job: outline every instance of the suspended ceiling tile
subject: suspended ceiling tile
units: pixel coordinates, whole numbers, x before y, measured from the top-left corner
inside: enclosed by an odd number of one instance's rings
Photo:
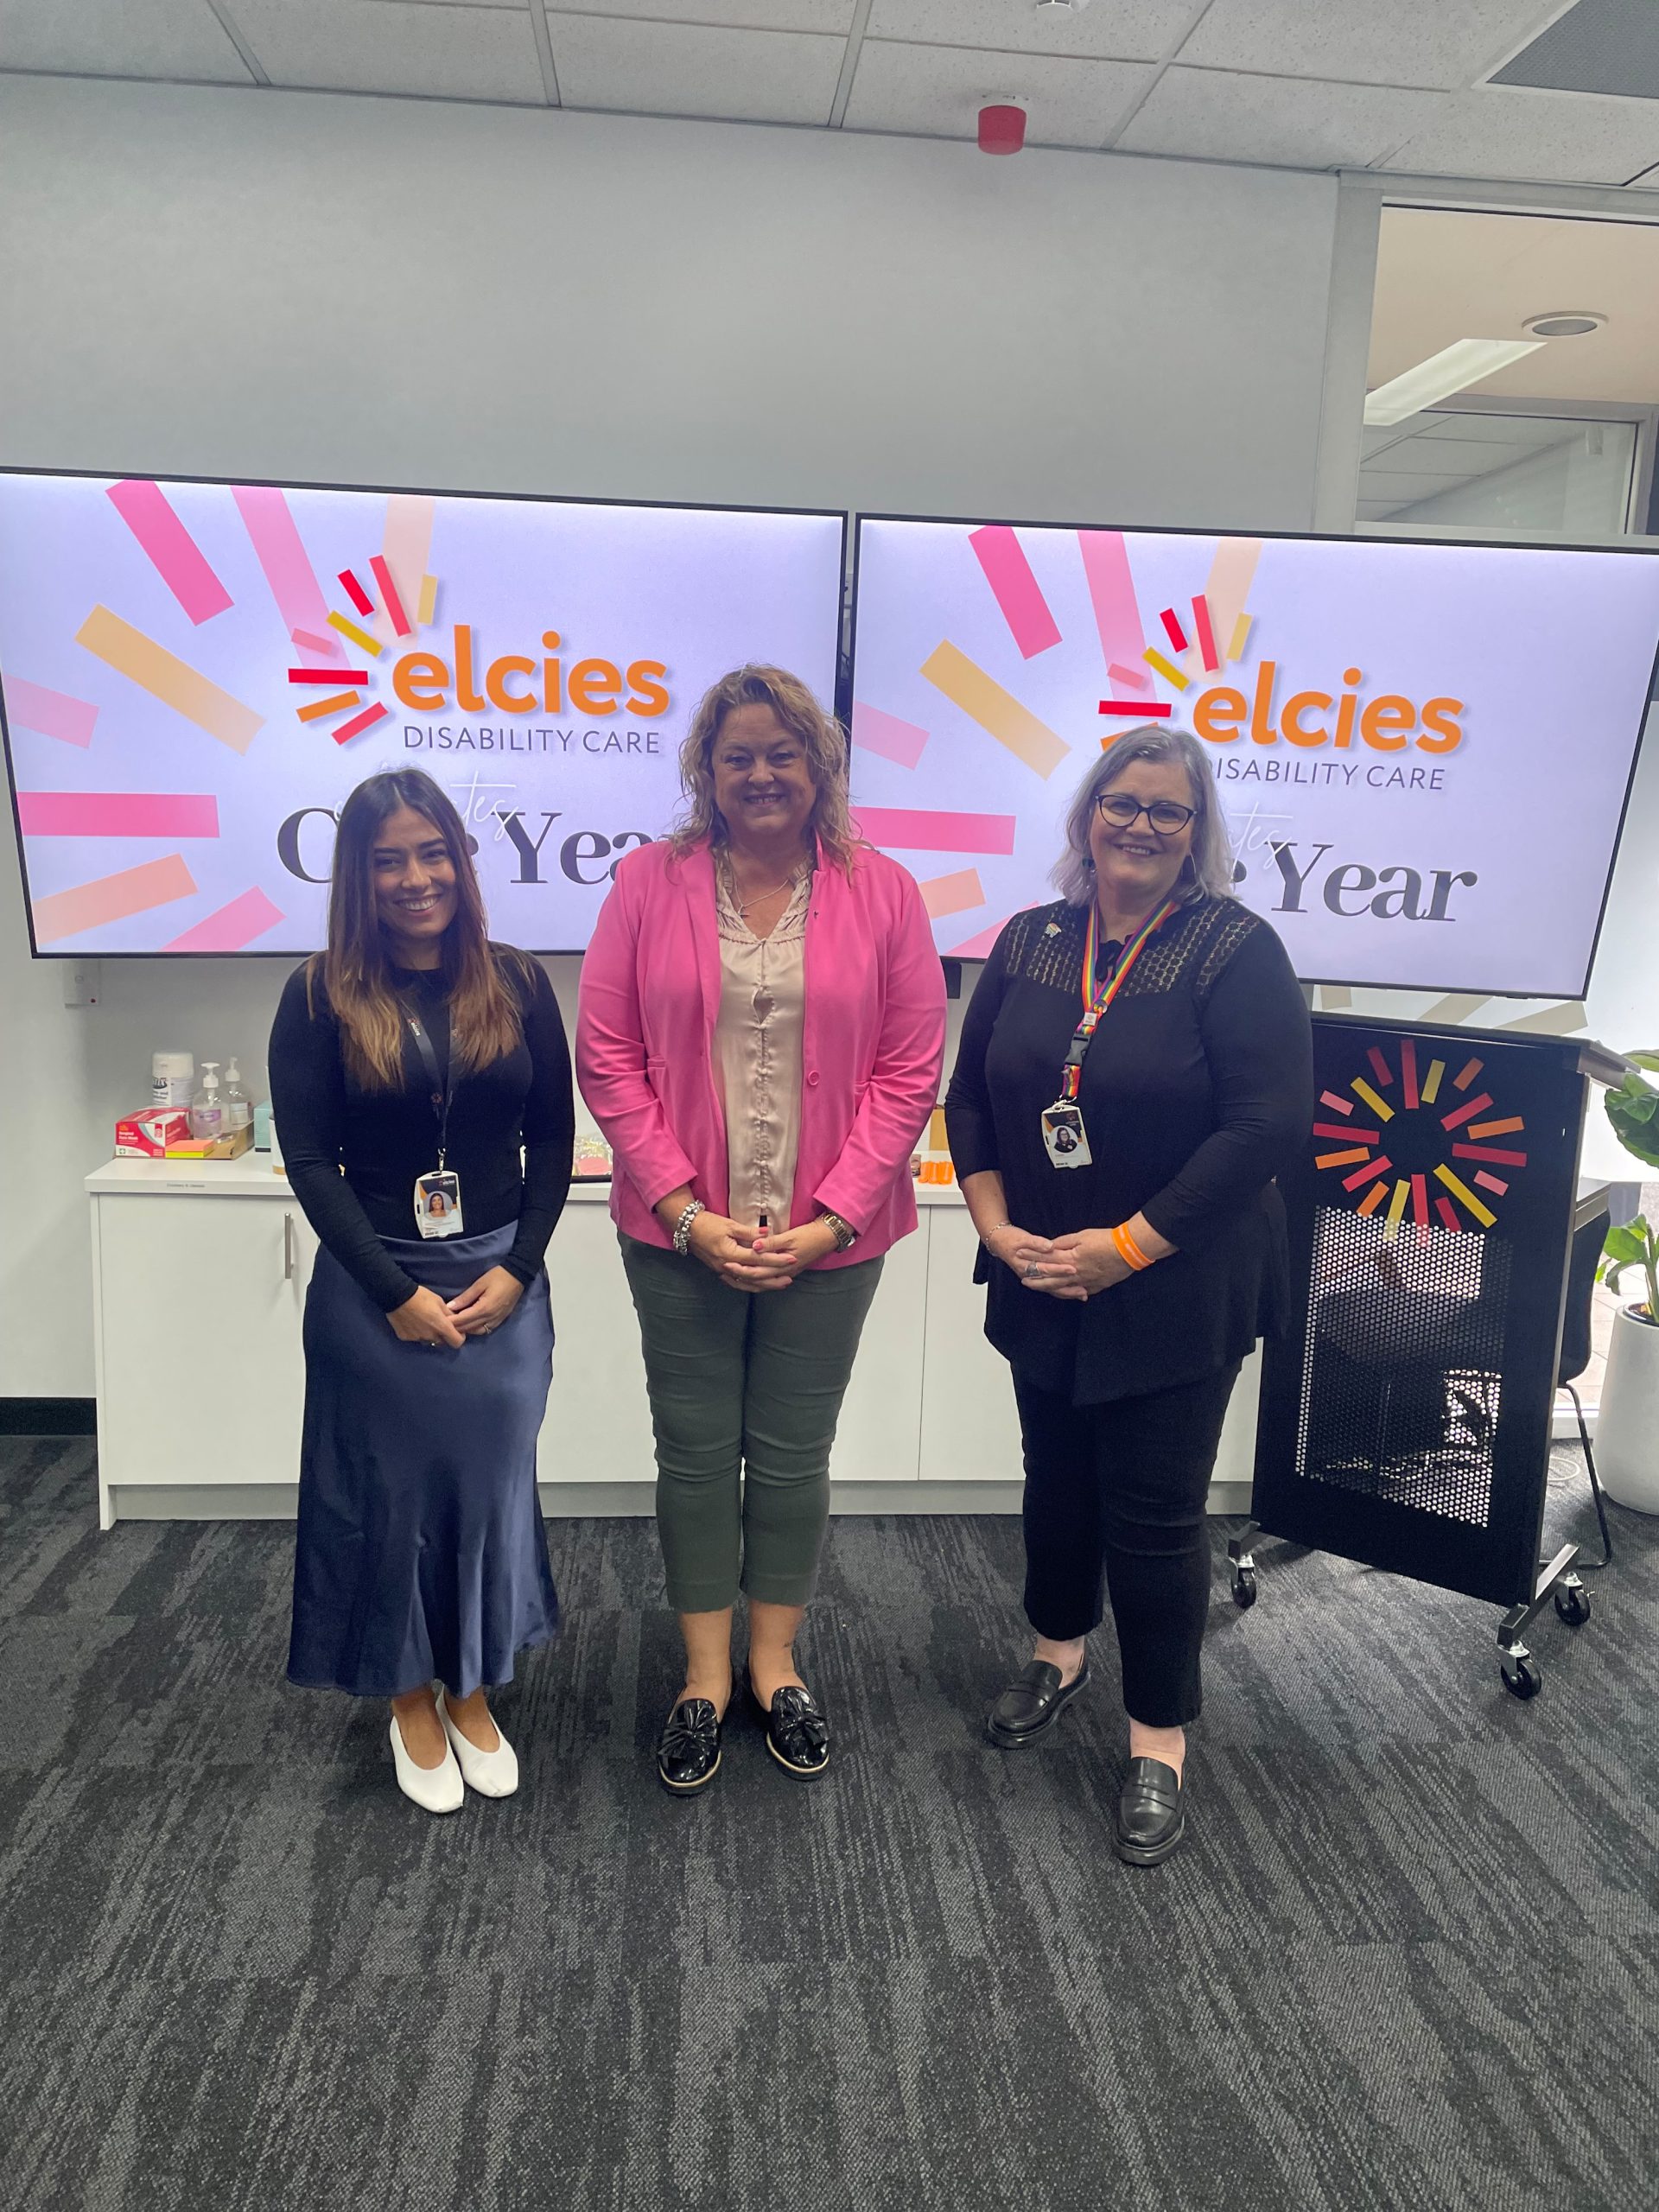
[[[543,105],[545,95],[528,12],[509,8],[411,3],[411,0],[230,0],[232,19],[272,83],[282,87],[414,95],[467,100]]]
[[[1103,0],[1081,10],[1038,10],[1033,0],[874,0],[867,35],[883,40],[1071,57],[1157,60],[1171,54],[1192,19],[1195,0]]]
[[[550,22],[561,15],[601,16],[723,28],[764,29],[845,35],[851,28],[857,0],[573,0],[568,8],[556,0],[549,0],[547,13]]]
[[[1579,0],[1497,73],[1497,82],[1649,98],[1659,97],[1659,16],[1649,0]]]
[[[1388,157],[1408,137],[1425,128],[1447,95],[1431,92],[1176,67],[1164,73],[1146,103],[1115,143],[1117,149],[1320,169],[1366,166]]]
[[[1179,54],[1182,63],[1306,78],[1422,88],[1463,89],[1473,83],[1547,18],[1551,0],[1213,0]]]
[[[760,31],[561,13],[548,18],[563,105],[574,108],[823,125],[828,122],[845,51],[845,38],[793,31]]]
[[[142,8],[132,0],[0,0],[0,70],[54,72],[103,76],[235,84],[250,84],[251,75],[228,35],[203,0],[147,0]]]
[[[1462,337],[1519,338],[1532,316],[1580,309],[1607,315],[1606,326],[1584,337],[1554,340],[1478,384],[1482,398],[1643,403],[1659,402],[1659,227],[1643,221],[1593,220],[1391,207],[1382,211],[1367,382],[1375,388]]]
[[[989,52],[866,39],[861,50],[845,119],[846,129],[960,138],[976,136],[978,109],[1002,95],[1019,94],[1029,101],[1027,142],[1038,145],[1099,149],[1156,73],[1152,64]]]
[[[1401,146],[1387,162],[1395,172],[1605,184],[1621,184],[1659,161],[1659,102],[1483,86],[1467,92],[1443,95],[1444,105],[1431,124]]]

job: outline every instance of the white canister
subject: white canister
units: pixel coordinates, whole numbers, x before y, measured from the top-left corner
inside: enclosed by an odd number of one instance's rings
[[[1614,1316],[1595,1430],[1595,1457],[1605,1495],[1623,1506],[1649,1515],[1659,1515],[1659,1328],[1627,1303]],[[1637,1278],[1634,1268],[1626,1281]]]
[[[158,1109],[189,1109],[194,1098],[195,1066],[193,1053],[182,1052],[158,1052],[152,1055],[152,1107]]]

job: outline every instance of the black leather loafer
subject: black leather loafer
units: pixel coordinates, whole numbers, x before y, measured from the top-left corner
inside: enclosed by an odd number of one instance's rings
[[[1145,1866],[1159,1865],[1177,1849],[1184,1835],[1185,1815],[1180,1777],[1165,1762],[1144,1757],[1131,1759],[1119,1800],[1115,1839],[1116,1855],[1127,1864]]]
[[[720,1767],[721,1724],[712,1701],[700,1698],[684,1700],[675,1706],[664,1725],[658,1745],[657,1764],[659,1777],[665,1787],[675,1794],[690,1794],[707,1787]]]
[[[1033,1660],[1001,1692],[988,1709],[986,1726],[990,1740],[1002,1747],[1015,1748],[1032,1742],[1053,1726],[1062,1711],[1090,1682],[1090,1669],[1086,1658],[1076,1678],[1063,1686],[1060,1670],[1049,1662]]]
[[[809,1777],[823,1772],[829,1764],[830,1745],[828,1722],[810,1692],[803,1687],[787,1684],[775,1692],[769,1707],[764,1706],[751,1681],[750,1694],[766,1717],[768,1749],[778,1763],[797,1777]]]

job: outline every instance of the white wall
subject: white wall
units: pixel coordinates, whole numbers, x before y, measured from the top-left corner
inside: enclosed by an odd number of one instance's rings
[[[1311,522],[1338,188],[1332,177],[1039,151],[995,162],[957,144],[348,98],[13,79],[0,84],[1,461],[16,465],[870,508],[1041,518],[1302,528]],[[0,1154],[12,1167],[0,1289],[0,1395],[85,1395],[92,1389],[84,1173],[107,1155],[113,1115],[143,1097],[152,1048],[245,1052],[257,1075],[283,962],[106,963],[97,1009],[66,1011],[56,964],[29,962],[13,849],[0,838]]]

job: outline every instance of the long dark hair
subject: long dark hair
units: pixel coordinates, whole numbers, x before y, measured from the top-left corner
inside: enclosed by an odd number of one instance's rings
[[[451,1049],[457,1071],[486,1065],[514,1049],[522,1034],[518,1004],[502,971],[505,962],[529,967],[524,955],[489,944],[486,912],[464,825],[451,800],[434,779],[420,769],[404,768],[371,775],[352,791],[340,810],[332,867],[327,949],[307,963],[308,997],[315,1008],[314,987],[320,976],[340,1026],[346,1068],[365,1090],[398,1089],[404,1081],[403,1020],[390,974],[391,967],[375,896],[372,854],[382,825],[405,806],[429,821],[444,841],[455,877],[456,912],[441,942],[442,969],[448,987]]]

